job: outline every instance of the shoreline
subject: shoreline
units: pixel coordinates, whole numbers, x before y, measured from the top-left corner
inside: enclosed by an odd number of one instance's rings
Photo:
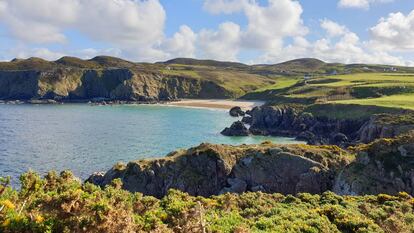
[[[220,99],[182,99],[180,100],[166,103],[163,105],[176,106],[186,107],[203,108],[218,109],[229,110],[233,107],[238,106],[242,108],[242,110],[248,110],[253,108],[254,107],[262,105],[266,102],[262,101],[254,101],[242,100]]]
[[[134,105],[134,104],[170,106],[179,107],[195,108],[212,109],[225,110],[229,110],[233,107],[238,106],[245,110],[249,110],[256,106],[261,106],[266,102],[261,101],[223,99],[183,99],[160,101],[140,101],[102,100],[81,100],[63,101],[59,101],[46,99],[44,100],[0,100],[0,104],[14,104],[18,105],[23,104],[30,104],[37,105],[42,104],[46,105],[48,104],[52,105],[69,104],[77,104],[100,105]]]

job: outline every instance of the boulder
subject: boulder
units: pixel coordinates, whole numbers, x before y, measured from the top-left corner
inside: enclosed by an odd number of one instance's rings
[[[230,116],[234,117],[238,117],[246,115],[245,114],[245,112],[240,108],[242,107],[236,106],[234,107],[232,107],[229,112]]]
[[[94,172],[85,182],[91,183],[96,185],[100,185],[99,186],[103,184],[104,180],[105,173],[103,172]]]
[[[247,136],[249,135],[249,131],[243,123],[244,122],[239,121],[235,121],[231,126],[224,129],[221,133],[222,135],[229,136]]]
[[[246,164],[242,161],[238,162],[233,169],[231,176],[238,180],[244,181],[247,185],[249,191],[253,191],[259,189],[271,193],[294,194],[299,192],[318,193],[326,191],[332,185],[331,172],[321,164],[317,162],[304,157],[272,148],[267,153],[257,154],[252,157],[250,162]]]
[[[250,116],[244,116],[241,121],[246,124],[251,124],[252,122],[252,117]]]
[[[331,144],[340,145],[341,145],[345,144],[349,142],[348,138],[345,134],[341,133],[337,133],[333,134],[330,141],[331,141]]]

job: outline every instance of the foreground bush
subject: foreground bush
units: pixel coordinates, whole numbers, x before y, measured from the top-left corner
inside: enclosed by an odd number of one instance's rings
[[[112,184],[104,189],[88,183],[82,184],[69,172],[62,172],[59,176],[52,171],[42,179],[36,173],[30,172],[21,176],[21,187],[19,191],[11,188],[7,179],[2,179],[0,186],[0,232],[240,232],[401,232],[414,232],[414,199],[406,193],[401,193],[397,196],[382,195],[374,196],[338,196],[331,192],[327,192],[321,195],[299,194],[295,196],[288,195],[256,193],[246,193],[241,195],[227,194],[208,198],[196,197],[171,189],[166,197],[161,199],[121,190],[120,180],[114,180]]]

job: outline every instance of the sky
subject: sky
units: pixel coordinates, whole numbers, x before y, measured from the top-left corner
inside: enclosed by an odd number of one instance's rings
[[[414,66],[414,0],[0,0],[0,60],[9,60],[16,58],[40,57],[49,60],[56,60],[63,56],[74,56],[86,59],[99,55],[115,56],[138,62],[149,62],[162,61],[178,57],[235,61],[251,64],[270,64],[298,58],[311,57],[329,62],[386,64]]]

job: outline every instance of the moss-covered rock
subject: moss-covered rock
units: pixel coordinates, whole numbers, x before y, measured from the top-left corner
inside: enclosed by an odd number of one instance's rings
[[[391,139],[387,138],[379,139],[367,145],[360,145],[352,149],[357,153],[357,159],[349,165],[338,175],[334,191],[338,193],[347,194],[377,194],[381,193],[392,194],[396,194],[403,191],[414,194],[414,134],[413,132]]]
[[[353,158],[348,153],[337,147],[293,145],[277,145],[269,143],[257,145],[248,145],[236,146],[205,144],[183,151],[178,151],[160,159],[135,161],[120,169],[116,166],[104,175],[94,175],[88,180],[102,186],[110,184],[112,180],[119,178],[123,181],[123,188],[134,192],[138,192],[159,197],[164,196],[170,188],[182,190],[193,195],[208,196],[228,192],[262,191],[272,193],[278,192],[288,194],[294,194],[300,192],[321,193],[332,188],[333,180],[337,170],[347,165]]]

